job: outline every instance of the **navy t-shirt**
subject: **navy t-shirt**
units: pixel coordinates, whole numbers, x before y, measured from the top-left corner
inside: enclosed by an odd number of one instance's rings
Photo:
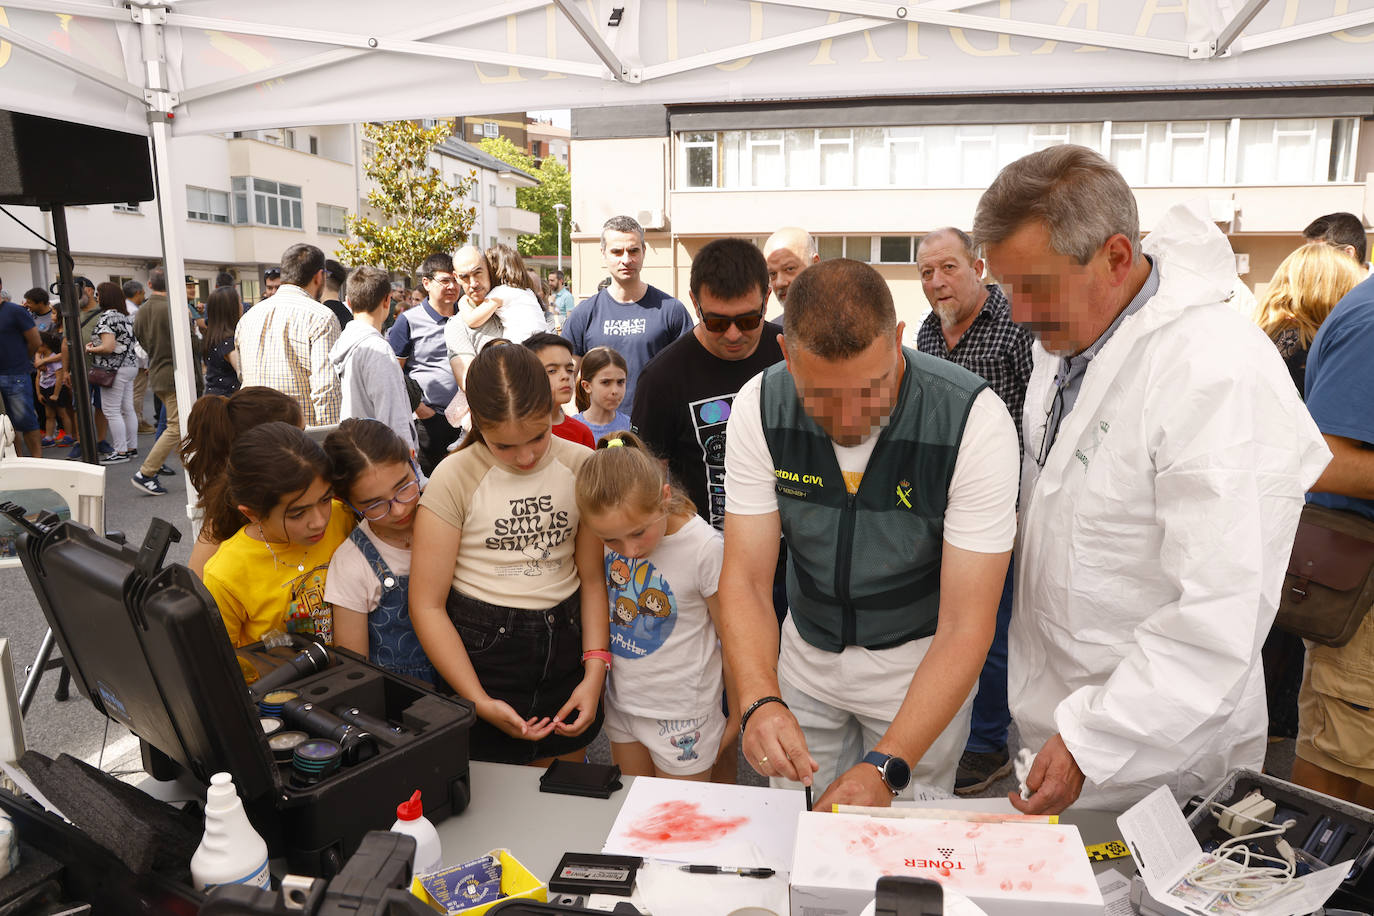
[[[627,377],[624,404],[633,404],[636,381],[643,367],[660,351],[693,328],[693,320],[682,302],[652,286],[647,286],[644,296],[635,303],[618,303],[605,289],[584,300],[569,313],[561,335],[571,343],[577,357],[598,346],[612,347],[626,359]]]
[[[27,330],[35,327],[34,319],[28,309],[23,305],[11,302],[0,302],[0,374],[7,375],[28,374],[33,368],[32,358],[28,350],[28,343],[25,337]]]
[[[1306,405],[1322,434],[1352,439],[1374,448],[1374,362],[1369,356],[1374,347],[1374,276],[1360,284],[1343,297],[1322,325],[1309,350],[1306,372]],[[1354,498],[1338,494],[1309,493],[1308,501],[1318,505],[1357,512],[1374,520],[1374,501]]]

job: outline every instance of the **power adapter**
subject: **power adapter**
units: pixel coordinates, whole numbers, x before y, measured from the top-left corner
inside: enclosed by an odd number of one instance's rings
[[[1218,806],[1217,815],[1220,828],[1235,838],[1257,831],[1272,819],[1276,810],[1276,803],[1266,798],[1257,790],[1226,806]]]

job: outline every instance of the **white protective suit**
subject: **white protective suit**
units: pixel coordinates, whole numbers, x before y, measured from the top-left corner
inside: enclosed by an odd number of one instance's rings
[[[1077,401],[1064,420],[1042,471],[1033,462],[1042,440],[1058,360],[1037,344],[1024,412],[1025,453],[1014,609],[1010,627],[1008,697],[1025,746],[1036,752],[1058,732],[1087,778],[1078,807],[1122,810],[1164,783],[1181,799],[1212,788],[1235,766],[1260,770],[1265,756],[1267,716],[1260,649],[1274,618],[1305,492],[1331,458],[1270,339],[1226,304],[1236,277],[1232,249],[1199,203],[1171,208],[1143,245],[1161,271],[1159,293],[1120,325],[1086,370]]]

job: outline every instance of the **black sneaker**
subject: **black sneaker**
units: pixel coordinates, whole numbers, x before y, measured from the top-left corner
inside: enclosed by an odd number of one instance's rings
[[[984,791],[995,782],[1011,773],[1013,765],[1008,749],[1005,745],[1002,749],[992,752],[976,752],[964,750],[957,767],[954,793],[959,796],[975,795]]]
[[[137,488],[146,493],[152,495],[165,495],[169,492],[161,485],[156,476],[149,477],[137,472],[131,480],[132,484]]]
[[[116,452],[112,451],[101,453],[99,459],[99,463],[103,465],[108,465],[128,462],[131,456],[125,452]]]
[[[155,476],[174,476],[178,473],[175,469],[164,463],[155,473]]]

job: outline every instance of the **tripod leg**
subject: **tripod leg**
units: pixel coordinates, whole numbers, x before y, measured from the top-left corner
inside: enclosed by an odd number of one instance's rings
[[[36,660],[26,669],[27,674],[25,682],[20,693],[20,704],[21,716],[26,714],[47,666],[55,641],[55,635],[50,627],[42,640]]]
[[[59,674],[59,682],[54,694],[54,700],[61,702],[68,700],[70,695],[69,689],[71,677],[70,672],[65,663],[60,663]]]

